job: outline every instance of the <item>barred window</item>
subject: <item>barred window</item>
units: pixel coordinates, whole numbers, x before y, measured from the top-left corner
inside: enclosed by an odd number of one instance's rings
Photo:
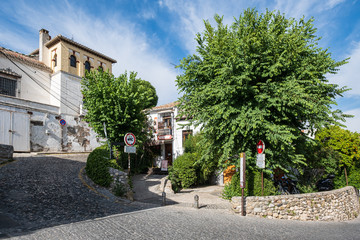
[[[16,97],[16,89],[17,81],[15,80],[9,79],[2,77],[0,77],[0,94],[2,94]]]

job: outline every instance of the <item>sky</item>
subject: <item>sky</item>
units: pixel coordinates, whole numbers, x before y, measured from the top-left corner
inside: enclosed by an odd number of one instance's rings
[[[159,97],[158,105],[169,103],[177,100],[179,95],[175,82],[176,76],[182,73],[176,67],[184,57],[196,53],[196,46],[195,35],[204,31],[204,19],[214,23],[213,17],[216,13],[224,17],[224,22],[229,25],[248,8],[255,8],[260,12],[264,12],[268,9],[279,11],[287,18],[299,19],[303,16],[307,19],[314,17],[314,25],[318,29],[317,36],[321,36],[320,46],[329,50],[336,62],[350,57],[349,63],[341,67],[338,74],[327,76],[330,82],[351,88],[344,96],[336,99],[338,105],[333,107],[355,116],[344,123],[348,130],[360,132],[360,0],[206,0],[72,0],[13,0],[9,1],[0,1],[0,46],[19,52],[27,54],[38,48],[38,38],[39,30],[43,28],[48,29],[52,38],[60,34],[117,60],[113,67],[115,77],[125,72],[136,71],[140,78],[151,82],[156,89]]]

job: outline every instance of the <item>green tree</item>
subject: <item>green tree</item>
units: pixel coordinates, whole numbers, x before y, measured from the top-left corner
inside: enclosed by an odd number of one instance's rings
[[[122,142],[125,134],[128,132],[134,133],[137,138],[137,142],[140,144],[147,140],[149,136],[146,125],[147,121],[145,109],[155,106],[158,98],[154,87],[147,81],[137,78],[137,73],[133,72],[121,74],[117,79],[112,73],[101,71],[93,71],[87,72],[82,81],[82,93],[84,97],[84,107],[86,110],[85,120],[89,122],[94,131],[102,137],[105,137],[103,122],[106,125],[108,140],[112,142]]]
[[[329,126],[328,128],[324,128],[320,130],[316,133],[316,139],[321,142],[324,147],[327,147],[332,149],[339,153],[341,157],[341,159],[339,163],[339,167],[343,167],[345,166],[350,167],[354,166],[359,163],[360,159],[360,134],[356,132],[352,132],[348,130],[343,129],[338,126]]]
[[[337,178],[335,183],[338,188],[346,185],[346,182],[344,172],[345,171],[348,178],[348,184],[360,188],[360,134],[356,132],[352,132],[348,130],[343,129],[338,126],[328,126],[330,127],[319,130],[316,134],[316,139],[321,142],[322,146],[330,151],[334,151],[340,156],[337,165]]]
[[[223,25],[223,17],[215,16],[216,27],[205,21],[205,31],[196,35],[198,45],[196,53],[183,59],[178,66],[183,72],[176,80],[178,88],[182,96],[180,100],[180,115],[191,116],[193,123],[202,125],[207,153],[202,158],[215,154],[220,156],[219,163],[225,165],[237,163],[238,159],[227,161],[230,157],[242,152],[246,152],[248,161],[254,166],[255,160],[256,144],[259,139],[265,140],[267,167],[274,169],[278,167],[285,169],[290,166],[297,168],[305,164],[304,153],[297,150],[297,143],[304,141],[313,141],[300,130],[308,128],[311,132],[328,124],[337,124],[346,117],[340,110],[334,110],[330,107],[335,103],[335,99],[348,89],[329,84],[325,74],[335,74],[340,66],[346,63],[346,60],[338,62],[331,58],[331,54],[318,46],[319,38],[313,25],[314,18],[307,21],[303,18],[299,20],[289,19],[279,13],[267,11],[263,15],[252,9],[247,9],[231,26]]]

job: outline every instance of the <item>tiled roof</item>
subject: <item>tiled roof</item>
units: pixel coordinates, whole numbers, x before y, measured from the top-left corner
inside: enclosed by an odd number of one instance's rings
[[[71,44],[75,46],[91,53],[97,56],[109,61],[113,63],[116,63],[117,61],[103,54],[85,46],[70,39],[61,35],[58,35],[45,44],[45,46],[49,48],[60,41],[63,41]],[[39,52],[38,51],[38,50],[33,51],[33,53]]]
[[[36,67],[42,70],[49,71],[47,72],[52,72],[52,69],[47,66],[43,63],[39,61],[36,59],[29,57],[31,56],[26,55],[1,47],[0,48],[0,52],[4,53],[7,56],[20,62],[31,66]],[[0,55],[1,57],[2,55],[2,54]]]
[[[154,107],[155,108],[149,109],[152,110],[158,110],[171,108],[176,106],[180,103],[177,101],[170,103]]]

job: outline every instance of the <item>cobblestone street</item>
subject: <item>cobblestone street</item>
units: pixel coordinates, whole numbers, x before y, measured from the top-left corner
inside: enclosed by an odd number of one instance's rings
[[[169,195],[170,205],[163,207],[157,201],[157,191],[155,186],[160,180],[161,176],[147,177],[142,175],[135,178],[137,192],[135,196],[139,201],[132,202],[115,198],[104,189],[97,187],[82,173],[87,155],[70,155],[33,156],[21,158],[0,167],[0,238],[10,237],[16,239],[170,239],[322,239],[360,239],[360,219],[344,222],[307,222],[283,220],[273,220],[250,217],[242,217],[229,211],[225,202],[218,198],[218,188],[206,187],[202,189],[189,189],[179,194]],[[200,209],[191,208],[191,200],[194,194],[200,195],[204,202]],[[149,192],[147,187],[137,187],[142,185],[150,186],[154,190]]]
[[[12,234],[44,228],[53,226],[87,220],[151,207],[151,205],[122,203],[114,202],[114,199],[108,199],[96,193],[84,185],[81,180],[85,177],[79,176],[79,172],[85,165],[87,154],[71,155],[41,156],[35,156],[23,158],[19,158],[14,162],[9,163],[4,166],[0,167],[0,231],[3,235]]]

